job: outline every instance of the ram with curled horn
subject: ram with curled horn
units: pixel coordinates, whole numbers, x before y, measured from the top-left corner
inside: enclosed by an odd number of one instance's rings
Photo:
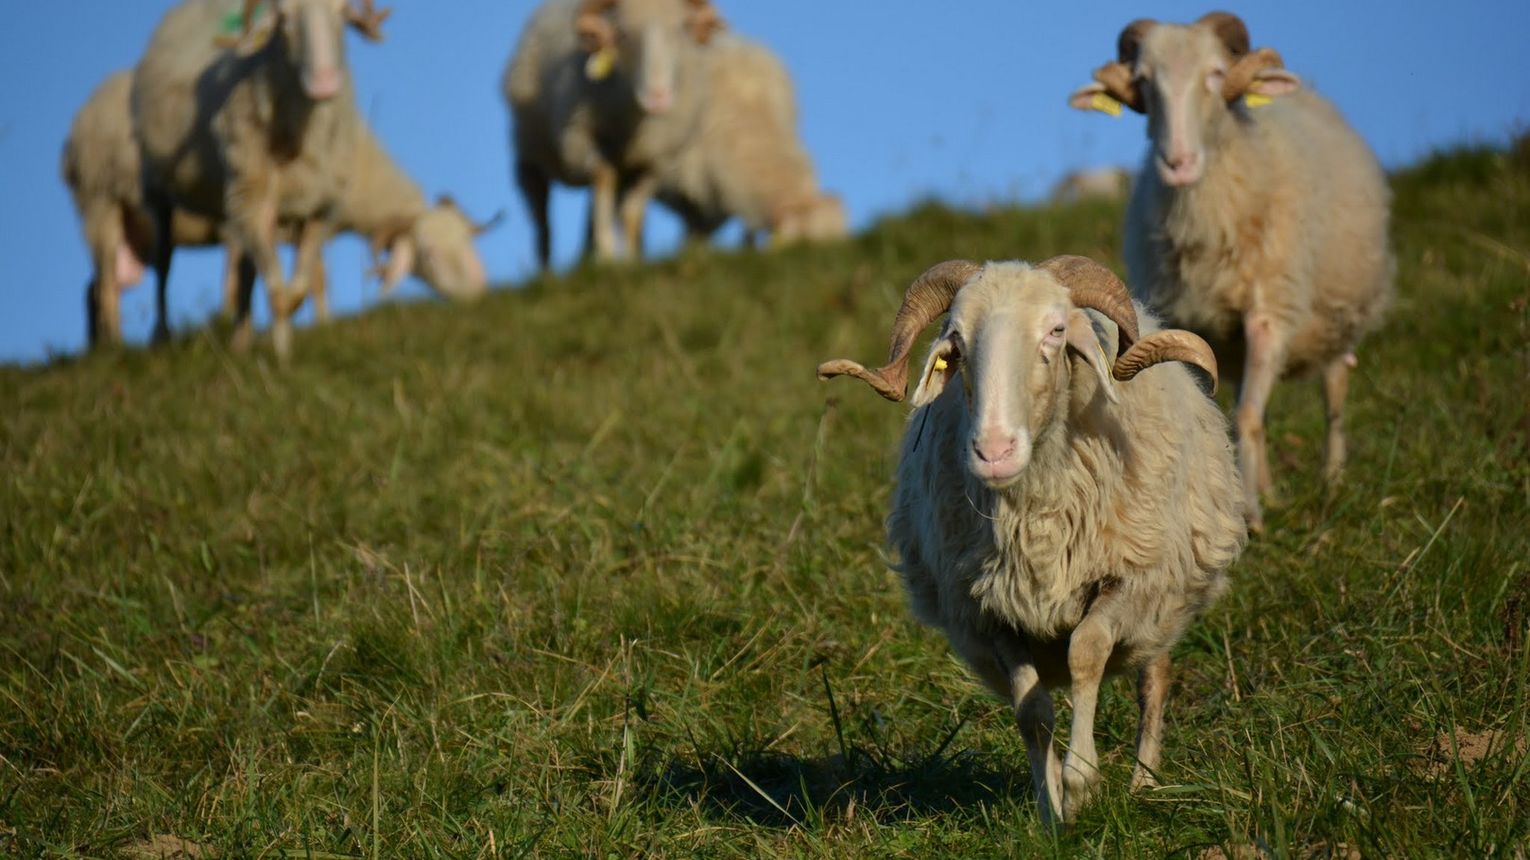
[[[941,630],[978,678],[1014,708],[1025,741],[1041,816],[1054,824],[1074,818],[1100,779],[1092,725],[1100,684],[1108,674],[1136,674],[1142,710],[1133,785],[1151,785],[1158,774],[1171,649],[1195,618],[1226,588],[1226,571],[1241,551],[1247,535],[1225,417],[1199,387],[1192,366],[1215,380],[1216,363],[1207,344],[1189,332],[1161,329],[1109,269],[1086,258],[1060,255],[1041,263],[947,261],[929,269],[911,285],[894,320],[888,363],[875,370],[845,359],[822,363],[819,377],[854,376],[891,401],[904,399],[913,344],[924,328],[948,314],[925,359],[902,444],[887,532],[916,617]],[[1052,688],[1071,688],[1072,725],[1065,759],[1054,749]]]

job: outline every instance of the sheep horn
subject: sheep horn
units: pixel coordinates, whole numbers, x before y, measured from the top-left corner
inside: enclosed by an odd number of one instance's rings
[[[1118,37],[1118,62],[1129,66],[1136,61],[1141,42],[1148,32],[1157,25],[1156,20],[1141,18],[1132,21],[1124,27]]]
[[[617,0],[583,0],[579,7],[575,22],[575,28],[580,40],[582,50],[591,54],[614,47],[616,42],[616,33],[610,21],[605,17],[605,13],[617,6]]]
[[[1112,374],[1116,380],[1128,381],[1150,366],[1167,361],[1179,361],[1196,366],[1208,375],[1210,382],[1210,393],[1215,394],[1218,382],[1217,362],[1214,353],[1206,341],[1191,332],[1171,329],[1153,333],[1132,345],[1114,364]]]
[[[1110,62],[1096,69],[1093,75],[1094,80],[1104,87],[1106,93],[1137,113],[1145,113],[1145,107],[1131,70],[1127,64],[1120,62]]]
[[[843,375],[853,376],[871,385],[882,397],[895,402],[902,401],[906,395],[908,365],[915,338],[934,320],[949,310],[955,295],[982,267],[968,260],[949,260],[929,268],[910,285],[893,323],[888,363],[880,369],[872,370],[848,359],[829,360],[818,366],[818,377],[823,380]]]
[[[1248,92],[1259,73],[1271,68],[1284,68],[1283,59],[1275,49],[1266,46],[1237,58],[1225,74],[1222,93],[1226,101],[1236,100]]]
[[[1075,255],[1059,255],[1040,263],[1036,268],[1046,271],[1068,290],[1074,306],[1098,310],[1117,325],[1118,333],[1117,354],[1138,341],[1139,331],[1136,311],[1125,285],[1110,269],[1089,258]]]
[[[345,8],[345,20],[361,35],[371,42],[380,42],[383,38],[381,26],[391,13],[391,6],[380,10],[375,9],[374,0],[362,0],[359,8],[348,3]]]
[[[1204,15],[1196,21],[1196,25],[1205,26],[1212,30],[1233,57],[1240,57],[1250,52],[1251,44],[1248,29],[1243,20],[1235,14],[1223,11],[1213,11]]]

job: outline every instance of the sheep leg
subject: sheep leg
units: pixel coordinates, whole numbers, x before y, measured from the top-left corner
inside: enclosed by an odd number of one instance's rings
[[[620,215],[622,230],[622,245],[621,252],[624,257],[635,260],[642,258],[643,228],[647,205],[658,189],[658,177],[651,173],[645,173],[626,185],[622,190],[620,202]]]
[[[156,276],[156,320],[152,338],[153,343],[165,343],[171,338],[168,323],[167,298],[168,280],[173,251],[172,232],[172,209],[168,202],[161,201],[152,207],[155,234],[154,241],[154,265]]]
[[[535,230],[535,247],[540,268],[545,272],[550,268],[550,234],[549,211],[550,180],[547,174],[529,162],[518,161],[516,165],[516,178],[518,186],[530,212]]]
[[[1019,642],[1005,641],[997,645],[994,677],[986,677],[991,673],[980,671],[989,685],[1001,693],[1007,687],[1014,714],[1025,746],[1031,771],[1033,792],[1043,824],[1048,828],[1054,828],[1063,821],[1062,767],[1053,740],[1055,732],[1055,716],[1051,693],[1040,682],[1039,674],[1030,656]],[[969,663],[978,666],[978,662],[968,659]]]
[[[1164,723],[1164,710],[1170,679],[1170,656],[1165,653],[1155,658],[1139,670],[1138,680],[1139,728],[1136,749],[1136,758],[1131,785],[1133,789],[1149,788],[1157,785],[1156,773],[1159,767]]]
[[[234,321],[239,315],[239,272],[243,257],[241,248],[233,238],[231,233],[226,233],[223,240],[224,262],[222,281],[222,300],[220,315],[225,321]]]
[[[590,225],[596,261],[607,262],[616,258],[616,239],[614,235],[619,179],[616,169],[609,165],[599,165],[592,172],[592,203]]]
[[[1245,337],[1247,354],[1236,414],[1239,460],[1245,496],[1245,512],[1250,529],[1255,532],[1263,532],[1263,516],[1260,495],[1269,491],[1271,484],[1266,451],[1266,434],[1264,422],[1266,407],[1281,368],[1283,345],[1278,336],[1275,320],[1256,311],[1245,318]]]
[[[1352,356],[1347,354],[1332,361],[1323,371],[1322,381],[1327,427],[1324,477],[1331,486],[1340,483],[1346,459],[1346,443],[1343,427],[1343,408],[1348,390]]]
[[[306,275],[309,291],[313,298],[315,318],[316,322],[325,323],[330,321],[331,315],[327,294],[327,273],[323,258],[321,240],[320,247],[314,250]]]
[[[230,258],[234,263],[235,288],[233,318],[234,328],[231,339],[231,349],[237,353],[247,353],[254,344],[254,333],[252,311],[253,292],[256,273],[254,263],[236,243],[229,241],[225,246]]]
[[[91,346],[120,343],[120,283],[118,277],[118,257],[126,247],[122,224],[114,205],[97,211],[89,217],[99,225],[100,234],[93,237],[95,276],[88,288],[89,341]]]
[[[1067,659],[1071,683],[1072,717],[1068,750],[1062,766],[1064,820],[1073,820],[1091,795],[1100,778],[1094,735],[1094,723],[1100,685],[1116,641],[1117,620],[1114,613],[1124,609],[1114,593],[1106,593],[1097,599],[1087,615],[1070,636]]]

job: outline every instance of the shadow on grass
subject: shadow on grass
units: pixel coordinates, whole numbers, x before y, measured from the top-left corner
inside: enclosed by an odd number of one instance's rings
[[[641,779],[640,788],[654,803],[693,806],[712,818],[772,827],[815,826],[828,821],[868,815],[885,824],[974,809],[980,804],[1027,801],[1031,794],[1026,769],[1009,767],[991,756],[964,750],[948,757],[937,754],[904,762],[877,752],[851,749],[849,753],[817,758],[805,758],[766,751],[702,755],[700,760],[674,761]]]

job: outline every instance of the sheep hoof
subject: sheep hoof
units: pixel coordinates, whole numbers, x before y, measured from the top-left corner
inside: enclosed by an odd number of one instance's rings
[[[1140,766],[1134,768],[1130,785],[1131,791],[1141,791],[1154,789],[1158,787],[1158,782],[1155,776],[1148,770]]]
[[[168,327],[163,322],[156,324],[151,337],[151,342],[155,345],[163,345],[168,343],[171,339],[171,333]]]

